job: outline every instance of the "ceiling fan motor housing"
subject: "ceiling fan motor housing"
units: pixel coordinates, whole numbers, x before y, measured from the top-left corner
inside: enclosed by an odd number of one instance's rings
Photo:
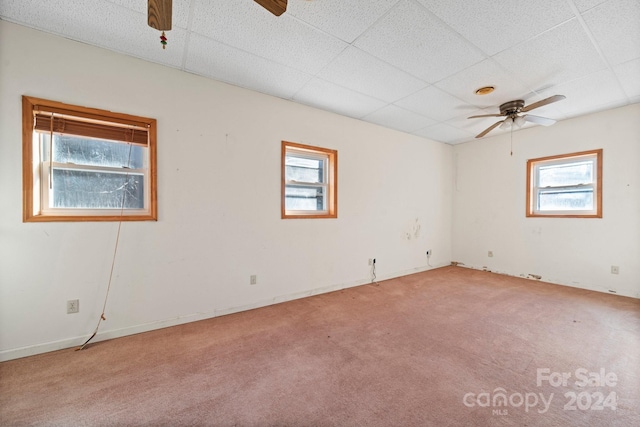
[[[516,115],[520,113],[525,104],[523,100],[513,100],[515,101],[510,101],[503,104],[499,107],[501,115],[508,116]]]

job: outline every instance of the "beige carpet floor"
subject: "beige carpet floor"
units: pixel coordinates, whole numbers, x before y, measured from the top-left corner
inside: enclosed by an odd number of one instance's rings
[[[640,300],[582,290],[456,267],[446,267],[395,279],[189,324],[93,344],[82,351],[66,350],[0,363],[0,425],[107,426],[146,425],[249,426],[640,426]]]

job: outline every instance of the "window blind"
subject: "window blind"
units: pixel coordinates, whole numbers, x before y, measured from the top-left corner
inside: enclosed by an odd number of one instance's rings
[[[52,131],[53,133],[79,136],[130,143],[147,146],[148,144],[148,125],[144,123],[133,123],[129,124],[123,123],[107,122],[92,118],[66,115],[53,111],[41,111],[34,111],[34,130],[41,132],[48,133]]]

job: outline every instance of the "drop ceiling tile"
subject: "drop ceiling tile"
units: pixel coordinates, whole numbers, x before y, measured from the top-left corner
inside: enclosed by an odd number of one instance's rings
[[[377,22],[354,43],[355,46],[429,83],[433,83],[472,65],[484,59],[480,51],[471,44],[464,40],[460,35],[444,24],[422,6],[414,1],[402,0],[387,14]]]
[[[640,58],[640,0],[616,0],[606,2],[594,8],[583,14],[584,21],[594,36],[603,53],[611,65],[616,65],[633,59]]]
[[[63,14],[60,1],[52,1],[44,3],[37,0],[4,0],[0,2],[0,15],[2,19],[40,29],[53,32],[53,30],[48,28],[52,23],[59,22]],[[50,15],[55,13],[58,12],[58,16],[54,17]],[[75,5],[80,7],[80,1],[78,0]]]
[[[518,80],[518,76],[506,71],[497,64],[491,59],[487,59],[441,81],[433,85],[440,89],[472,105],[482,108],[494,106],[496,107],[505,102],[516,99],[525,99],[533,94]],[[491,94],[479,96],[475,94],[476,90],[485,86],[494,86],[495,90]]]
[[[368,115],[363,117],[363,120],[386,127],[410,133],[415,131],[432,125],[437,122],[434,120],[393,105],[389,105]]]
[[[63,35],[67,35],[71,32],[78,32],[73,29],[75,23],[82,27],[88,27],[87,21],[98,21],[100,17],[97,12],[92,10],[94,6],[100,6],[97,1],[85,2],[78,0],[74,1],[52,0],[44,2],[39,0],[4,0],[0,2],[0,14],[7,20],[56,34]]]
[[[146,16],[115,4],[99,0],[72,1],[68,0],[32,1],[8,1],[2,3],[0,12],[4,16],[9,16],[18,23],[27,22],[40,29],[72,39],[173,67],[179,67],[186,37],[185,30],[177,29],[170,34],[168,49],[162,50],[159,38],[160,33],[147,25]]]
[[[82,28],[74,23],[73,28],[78,31],[72,31],[77,35],[69,34],[73,37],[88,43],[173,67],[180,67],[185,44],[186,34],[185,30],[177,28],[167,33],[168,43],[166,49],[162,49],[160,41],[160,32],[148,26],[145,19],[141,23],[139,19],[140,15],[134,12],[126,13],[121,13],[121,7],[99,1],[92,8],[99,18],[88,28]]]
[[[627,103],[627,99],[624,93],[620,87],[614,73],[608,70],[604,70],[590,75],[558,86],[541,92],[540,96],[544,98],[554,95],[558,93],[565,95],[567,98],[551,105],[568,117],[573,117],[580,114],[585,114],[604,109],[612,108],[623,105]],[[543,108],[536,109],[530,114],[538,115],[542,115],[544,111]]]
[[[382,61],[373,56],[354,47],[349,47],[344,51],[326,68],[319,72],[317,76],[323,79],[388,102],[393,102],[427,86],[424,82]]]
[[[295,101],[318,108],[338,113],[350,117],[357,118],[361,118],[383,107],[386,104],[381,101],[351,90],[317,78],[314,78],[301,90],[293,97]]]
[[[576,6],[580,12],[585,12],[593,7],[594,7],[608,0],[573,0],[573,2]]]
[[[185,70],[201,75],[264,93],[289,99],[310,80],[311,76],[302,72],[228,46],[196,34],[191,34],[190,47],[185,66]]]
[[[431,139],[437,141],[449,144],[455,144],[467,141],[473,139],[474,135],[466,131],[454,127],[446,123],[438,123],[434,125],[412,133],[413,134]]]
[[[194,32],[253,54],[314,75],[347,47],[346,43],[314,28],[286,14],[276,17],[253,1],[195,0],[192,28]]]
[[[178,27],[183,28],[187,28],[188,22],[190,0],[172,0],[172,28]],[[128,0],[108,0],[109,2],[128,8],[141,14],[144,16],[144,21],[146,24],[147,20],[148,2],[141,0],[134,1]]]
[[[370,26],[389,10],[398,0],[323,0],[321,1],[297,1],[289,2],[287,13],[307,23],[344,41],[351,43]]]
[[[566,0],[547,8],[551,0],[523,3],[523,0],[477,0],[473,2],[434,0],[340,0],[289,1],[289,11],[278,19],[251,0],[174,0],[174,30],[168,33],[169,46],[162,51],[158,32],[146,26],[146,0],[0,0],[0,18],[75,40],[199,74],[351,116],[410,131],[423,118],[441,121],[440,131],[450,143],[455,130],[474,135],[493,123],[493,119],[466,120],[481,106],[484,112],[494,112],[503,101],[520,98],[529,104],[552,94],[567,94],[567,100],[537,109],[531,113],[558,119],[639,101],[639,0]],[[477,99],[472,91],[486,84],[485,77],[498,87],[494,94]],[[519,43],[488,58],[479,46],[491,52],[501,49],[499,43]],[[555,20],[565,19],[566,6],[582,15],[556,25]],[[518,7],[522,15],[507,16],[512,5]],[[541,35],[527,36],[550,25],[555,25]],[[407,117],[400,117],[400,111],[411,109]],[[426,126],[435,136],[438,126]],[[189,16],[193,22],[188,34]],[[353,47],[344,41],[354,39]],[[385,102],[397,102],[387,108]]]
[[[472,0],[418,0],[430,10],[455,30],[490,56],[516,45],[574,17],[572,10],[566,1],[548,0]]]
[[[461,107],[466,107],[467,103],[445,92],[434,86],[430,86],[403,99],[394,104],[419,114],[432,118],[438,121],[443,121],[459,115]]]
[[[606,65],[585,33],[576,18],[547,32],[535,38],[495,55],[493,59],[525,83],[532,90],[537,91],[544,87],[551,86],[582,77],[591,73],[604,69]]]
[[[640,96],[640,59],[636,59],[616,66],[614,70],[627,96],[631,99],[636,98]]]
[[[608,0],[573,0],[573,2],[576,6],[579,11],[582,12],[586,11]]]

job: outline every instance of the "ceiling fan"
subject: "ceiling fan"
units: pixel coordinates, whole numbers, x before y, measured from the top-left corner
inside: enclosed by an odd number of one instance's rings
[[[526,106],[524,100],[516,100],[503,103],[499,108],[500,114],[477,115],[468,117],[469,119],[473,118],[492,117],[505,117],[505,119],[497,122],[476,136],[476,138],[480,138],[484,136],[494,129],[499,126],[503,129],[508,129],[514,126],[521,127],[526,121],[547,126],[554,124],[555,120],[543,117],[527,114],[522,115],[521,113],[525,113],[539,107],[560,101],[566,98],[564,95],[555,95]]]
[[[153,28],[163,32],[161,38],[161,42],[164,50],[167,44],[167,39],[163,31],[167,31],[171,30],[172,24],[172,0],[148,0],[148,25]],[[257,3],[276,16],[280,16],[286,11],[287,5],[287,0],[253,0]]]

